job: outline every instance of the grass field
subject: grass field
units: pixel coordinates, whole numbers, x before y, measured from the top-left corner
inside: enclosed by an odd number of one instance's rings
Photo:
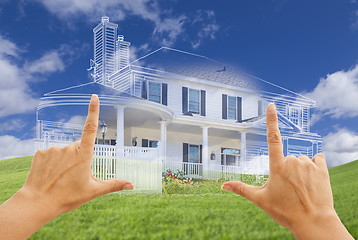
[[[112,194],[100,197],[86,204],[73,212],[62,215],[55,219],[33,235],[32,239],[151,239],[294,239],[288,230],[278,225],[265,213],[253,204],[245,199],[232,193],[225,192],[218,189],[221,183],[210,183],[209,189],[214,189],[211,193],[186,195],[178,194],[167,195],[119,194]],[[354,237],[358,239],[358,161],[330,169],[330,173],[336,209],[342,221]],[[0,204],[12,196],[23,184],[30,167],[32,156],[0,161]]]

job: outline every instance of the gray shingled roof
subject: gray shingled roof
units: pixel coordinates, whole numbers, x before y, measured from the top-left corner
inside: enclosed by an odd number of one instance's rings
[[[149,68],[177,74],[189,77],[206,80],[249,89],[263,91],[272,93],[288,95],[301,98],[306,98],[305,97],[259,78],[250,75],[238,70],[231,66],[226,66],[223,64],[204,56],[190,53],[166,47],[162,47],[157,50],[150,53],[132,62],[131,65]]]

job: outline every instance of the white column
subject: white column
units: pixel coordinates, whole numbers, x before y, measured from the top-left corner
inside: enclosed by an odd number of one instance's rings
[[[202,126],[202,159],[203,173],[203,177],[206,177],[208,171],[209,163],[209,158],[208,141],[208,126]]]
[[[246,133],[245,131],[241,131],[241,144],[240,155],[240,159],[241,163],[243,163],[245,167],[246,161]]]
[[[166,151],[167,143],[166,145],[167,139],[167,128],[168,122],[166,121],[160,121],[159,124],[160,122],[161,135],[160,139],[161,155],[162,161],[166,161]]]
[[[124,146],[124,108],[127,106],[122,105],[118,105],[116,106],[117,114],[117,132],[116,145],[118,149],[122,149]]]
[[[311,141],[312,145],[312,157],[316,154],[318,153],[318,141]]]

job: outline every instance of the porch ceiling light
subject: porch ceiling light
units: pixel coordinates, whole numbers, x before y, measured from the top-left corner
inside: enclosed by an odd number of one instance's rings
[[[105,144],[105,137],[107,130],[107,126],[103,120],[100,125],[101,130],[102,132],[103,140],[103,144]]]

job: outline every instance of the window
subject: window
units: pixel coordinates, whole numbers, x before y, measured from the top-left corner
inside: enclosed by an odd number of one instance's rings
[[[266,111],[268,106],[270,102],[270,101],[259,100],[258,103],[258,114],[259,116],[266,115]]]
[[[221,164],[223,165],[234,166],[238,166],[240,165],[239,160],[240,154],[240,150],[236,149],[228,148],[222,148],[221,151]]]
[[[193,163],[199,163],[200,159],[199,158],[199,145],[189,145],[189,151],[188,162]]]
[[[189,95],[188,93],[189,103],[189,112],[194,113],[195,113],[199,114],[200,98],[200,91],[198,90],[193,89],[189,89]]]
[[[156,148],[158,144],[158,141],[152,140],[150,140],[149,143],[149,147],[154,148]]]
[[[154,140],[142,139],[142,147],[147,147],[156,148],[158,144],[158,141]]]
[[[300,127],[302,126],[302,109],[300,107],[296,107],[290,106],[288,108],[289,113],[288,114],[289,120],[295,124]]]
[[[159,103],[161,103],[161,85],[160,83],[152,82],[149,81],[148,84],[149,84],[148,91],[148,100]]]
[[[236,106],[237,104],[236,97],[228,96],[228,119],[232,119],[236,120],[237,107]]]

